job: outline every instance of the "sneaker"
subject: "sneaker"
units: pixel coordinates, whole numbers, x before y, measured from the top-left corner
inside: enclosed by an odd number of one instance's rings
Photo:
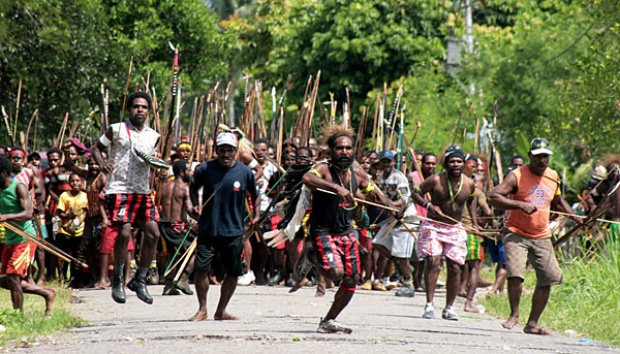
[[[178,289],[175,286],[174,282],[171,280],[166,280],[166,281],[162,294],[163,296],[167,296],[180,295],[180,293]]]
[[[442,318],[446,320],[457,321],[459,320],[459,317],[457,313],[450,307],[447,307],[443,309],[442,314]]]
[[[362,290],[372,290],[373,288],[372,282],[369,280],[367,280],[361,287]]]
[[[412,285],[404,285],[396,291],[395,295],[399,297],[414,297],[415,295],[415,290]]]
[[[157,267],[150,267],[147,276],[147,284],[150,285],[158,285],[159,283],[159,272]]]
[[[376,280],[372,285],[372,290],[383,291],[387,291],[387,290],[383,284],[381,280]]]
[[[301,279],[305,278],[314,266],[314,263],[311,254],[311,247],[305,246],[300,257],[294,267],[293,276],[297,279]]]
[[[352,329],[341,324],[334,319],[324,321],[322,319],[317,330],[317,332],[322,333],[345,333],[349,334],[352,333]]]
[[[255,279],[254,275],[252,271],[249,271],[249,272],[243,275],[238,278],[238,285],[245,286],[247,286],[251,284]]]
[[[432,304],[426,304],[424,311],[423,318],[427,319],[431,319],[435,318],[434,307]]]
[[[394,289],[398,287],[399,285],[398,281],[393,281],[389,280],[385,282],[385,287],[387,291]]]
[[[187,295],[193,295],[194,293],[191,288],[189,284],[189,276],[187,273],[183,273],[180,280],[175,284],[175,288],[180,291]]]

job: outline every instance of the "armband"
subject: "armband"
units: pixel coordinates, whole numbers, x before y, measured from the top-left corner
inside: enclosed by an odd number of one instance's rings
[[[428,201],[424,204],[424,208],[428,210],[431,208],[432,204],[430,201]]]
[[[320,178],[322,178],[322,176],[319,171],[313,168],[314,169],[309,170],[309,173],[311,173],[315,175]]]
[[[110,146],[110,145],[112,141],[104,134],[100,137],[99,141],[102,145],[106,147]]]
[[[367,186],[359,191],[365,195],[369,195],[368,194],[375,189],[375,185],[373,181],[371,180],[370,180]]]
[[[255,159],[253,159],[248,165],[249,168],[254,169],[259,164],[257,160]]]

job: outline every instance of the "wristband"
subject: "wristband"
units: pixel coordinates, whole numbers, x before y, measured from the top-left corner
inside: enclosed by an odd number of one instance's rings
[[[430,201],[428,201],[424,204],[424,208],[428,210],[431,208],[432,204]]]

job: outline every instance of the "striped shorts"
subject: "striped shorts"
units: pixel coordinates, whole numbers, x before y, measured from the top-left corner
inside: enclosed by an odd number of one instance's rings
[[[142,221],[152,221],[159,222],[159,213],[151,194],[133,194],[112,194],[106,195],[106,201],[107,209],[109,212],[110,221],[115,222],[130,223]]]
[[[339,235],[318,235],[313,238],[314,251],[319,265],[326,272],[332,269],[343,268],[346,276],[352,277],[361,273],[361,268],[359,246],[353,233]]]

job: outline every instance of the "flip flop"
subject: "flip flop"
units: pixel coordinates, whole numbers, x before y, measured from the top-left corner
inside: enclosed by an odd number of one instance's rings
[[[526,333],[528,334],[543,335],[551,335],[552,333],[540,327],[526,326],[525,326],[523,330],[525,334]]]

